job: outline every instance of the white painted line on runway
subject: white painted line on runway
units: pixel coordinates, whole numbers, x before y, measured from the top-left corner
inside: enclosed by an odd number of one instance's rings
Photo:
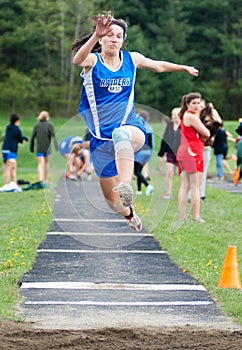
[[[96,253],[115,254],[113,253],[118,254],[116,253],[123,254],[167,254],[167,252],[166,251],[158,250],[115,250],[78,250],[68,249],[70,250],[62,249],[38,249],[37,252],[40,253],[94,253],[92,254]]]
[[[132,290],[139,291],[137,290],[152,291],[206,291],[206,288],[201,285],[181,284],[141,284],[119,283],[103,283],[81,282],[24,282],[21,286],[22,289],[64,289],[62,290],[69,289],[76,289],[81,290],[92,289],[96,290],[100,289],[111,290]]]
[[[53,219],[57,222],[88,222],[121,222],[126,223],[126,220],[122,219],[104,219],[95,219],[89,218],[83,219],[85,218],[79,219],[59,218],[55,218]]]
[[[212,304],[215,302],[209,301],[201,301],[197,300],[199,301],[184,301],[156,302],[113,302],[91,301],[31,301],[25,302],[25,305],[60,305],[93,306],[203,306]]]
[[[147,236],[154,237],[152,234],[148,233],[136,233],[134,234],[133,232],[129,233],[121,233],[113,232],[107,233],[83,232],[55,232],[49,231],[51,232],[47,232],[46,235],[62,235],[81,236],[126,236],[133,237],[134,239],[137,237],[145,237]]]

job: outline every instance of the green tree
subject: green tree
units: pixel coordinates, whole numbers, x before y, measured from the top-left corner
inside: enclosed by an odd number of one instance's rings
[[[240,97],[242,92],[239,82],[241,78],[241,66],[242,62],[241,58],[242,36],[241,37],[242,23],[241,18],[242,10],[237,1],[231,0],[205,0],[198,2],[190,0],[184,2],[184,9],[189,12],[189,23],[193,29],[189,36],[187,44],[187,49],[191,52],[194,59],[198,63],[200,70],[200,77],[195,83],[196,88],[204,95],[205,99],[213,101],[223,117],[226,119],[233,119],[240,113],[242,106],[242,102]]]
[[[67,2],[63,0],[1,0],[0,23],[0,72],[1,90],[0,101],[2,108],[29,108],[32,113],[38,113],[40,108],[50,109],[52,114],[58,112],[63,115],[76,113],[81,87],[80,70],[72,65],[71,43],[76,38],[88,33],[93,25],[89,17],[105,10],[111,10],[116,18],[124,18],[129,25],[126,49],[133,51],[138,51],[151,58],[196,66],[200,71],[199,78],[194,78],[183,73],[173,73],[157,74],[143,70],[137,71],[136,102],[150,106],[168,114],[173,106],[180,104],[182,95],[193,90],[199,90],[207,101],[211,100],[219,110],[223,117],[233,119],[240,115],[242,104],[242,61],[241,57],[242,41],[242,0],[202,0],[198,2],[191,0],[155,0],[151,2],[147,0],[71,0]],[[14,75],[19,83],[20,76],[23,80],[24,90],[12,80]],[[20,91],[10,90],[11,86]]]

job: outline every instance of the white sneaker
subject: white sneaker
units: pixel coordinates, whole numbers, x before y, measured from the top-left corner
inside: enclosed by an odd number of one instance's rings
[[[133,215],[130,219],[126,219],[126,220],[128,224],[133,230],[138,231],[138,232],[142,230],[142,223],[141,219],[137,216],[133,209],[132,208]]]
[[[20,188],[16,183],[12,181],[13,182],[11,182],[8,184],[3,185],[0,189],[0,192],[22,192],[21,186]]]
[[[76,175],[68,173],[67,175],[66,173],[66,177],[67,179],[76,181],[77,179]]]
[[[146,196],[150,196],[153,191],[154,191],[154,187],[152,185],[148,185],[146,188]]]
[[[171,197],[171,195],[169,194],[165,194],[163,197],[163,199],[170,199]]]
[[[205,223],[206,221],[200,217],[201,218],[196,219],[192,219],[195,221],[201,223]]]
[[[137,196],[142,195],[142,191],[137,191],[136,194]]]
[[[125,207],[129,207],[132,205],[133,197],[133,191],[132,187],[129,183],[121,182],[118,186],[114,187],[113,190],[114,192],[118,192],[121,200],[123,204]]]

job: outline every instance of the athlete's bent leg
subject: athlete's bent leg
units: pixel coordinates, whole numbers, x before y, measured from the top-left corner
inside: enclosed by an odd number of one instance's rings
[[[118,185],[118,176],[113,176],[115,177],[105,178],[100,178],[99,180],[100,186],[106,201],[109,207],[114,211],[124,216],[128,216],[130,213],[130,209],[124,206],[121,200],[118,192],[114,192],[113,189],[114,188]]]
[[[131,184],[133,174],[134,170],[134,152],[141,148],[145,141],[145,136],[143,132],[138,128],[134,126],[124,125],[114,130],[112,135],[114,143],[115,153],[115,161],[118,174],[118,186],[114,187],[113,190],[118,193],[125,207],[126,206],[131,206],[133,199],[133,190]]]
[[[116,165],[118,173],[119,182],[124,182],[131,183],[134,169],[134,153],[142,147],[145,141],[145,136],[143,132],[138,128],[134,126],[126,125],[115,129],[113,132],[113,136],[115,151],[115,155]]]
[[[103,193],[107,203],[111,209],[120,214],[123,215],[126,220],[128,225],[134,230],[139,232],[142,228],[142,223],[141,219],[137,216],[132,207],[133,206],[125,207],[122,201],[118,192],[113,191],[113,188],[117,187],[118,183],[118,178],[119,177],[115,176],[114,177],[106,178],[100,178],[99,182]]]

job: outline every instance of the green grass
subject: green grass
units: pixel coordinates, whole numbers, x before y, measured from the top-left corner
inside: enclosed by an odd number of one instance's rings
[[[0,283],[1,287],[0,300],[0,316],[11,319],[15,319],[15,305],[19,300],[18,285],[18,281],[22,274],[30,269],[35,258],[37,248],[39,244],[44,238],[47,229],[52,220],[52,217],[43,191],[28,191],[20,193],[1,193],[1,205],[0,228],[1,233],[0,238]]]
[[[207,185],[207,197],[201,207],[201,216],[206,219],[206,224],[200,224],[189,220],[177,230],[175,226],[178,211],[177,204],[177,195],[179,187],[179,177],[175,175],[172,199],[168,201],[161,199],[165,192],[165,177],[158,172],[159,159],[154,152],[150,165],[155,192],[151,197],[142,196],[137,198],[135,204],[136,209],[141,216],[144,224],[154,235],[173,260],[185,271],[193,276],[210,291],[211,295],[217,300],[222,310],[242,325],[242,293],[238,290],[216,288],[228,245],[236,245],[237,249],[240,271],[242,271],[242,249],[241,216],[240,206],[241,202],[241,195],[227,193]],[[19,193],[1,193],[0,238],[0,318],[17,320],[16,306],[20,299],[18,288],[18,282],[22,275],[31,268],[36,256],[36,249],[45,236],[52,219],[53,200],[55,186],[65,167],[64,159],[58,153],[53,151],[51,162],[50,185],[47,191],[30,191]],[[36,157],[28,151],[29,143],[20,145],[18,159],[18,177],[33,182],[37,180]],[[77,118],[73,118],[68,121],[57,118],[52,118],[57,132],[58,141],[69,135],[84,135],[85,125]],[[21,122],[21,129],[26,136],[30,136],[33,124],[37,121],[33,118],[23,118]],[[161,124],[153,124],[156,135],[156,153],[159,147],[161,130]],[[237,127],[237,122],[226,122],[225,127],[232,131]],[[214,172],[215,167],[213,156],[210,171]],[[0,119],[1,129],[3,124],[3,119]]]

